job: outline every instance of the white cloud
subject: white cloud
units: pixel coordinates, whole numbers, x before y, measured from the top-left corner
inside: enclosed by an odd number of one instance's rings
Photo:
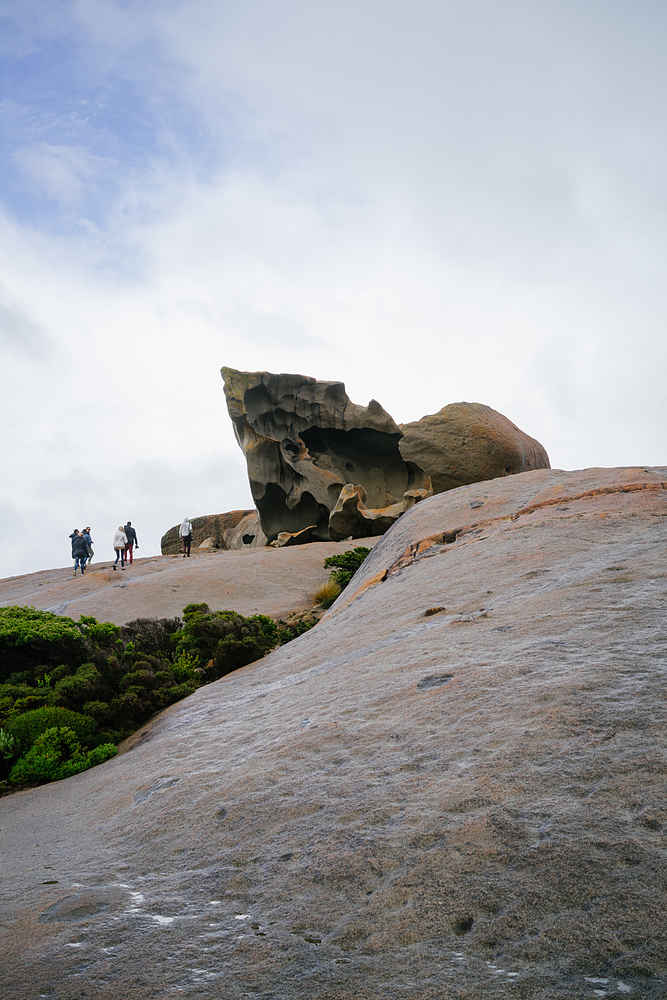
[[[85,520],[102,539],[129,516],[138,526],[144,554],[157,550],[160,534],[183,517],[250,504],[243,464],[224,407],[219,366],[293,372],[343,380],[356,403],[376,397],[398,421],[414,419],[459,398],[492,404],[544,443],[557,467],[664,462],[665,294],[660,266],[665,252],[663,170],[667,146],[658,98],[665,74],[653,36],[663,15],[653,11],[642,30],[613,5],[595,33],[591,12],[574,5],[459,3],[307,4],[176,2],[138,7],[84,0],[65,8],[86,40],[84,64],[96,63],[112,102],[114,78],[131,79],[144,106],[153,109],[160,141],[141,157],[101,158],[96,143],[24,142],[18,154],[35,191],[44,188],[68,209],[60,227],[6,214],[0,224],[0,256],[9,379],[0,406],[3,424],[13,429],[2,445],[7,475],[0,501],[20,511],[20,538],[4,543],[4,574],[68,561],[66,539],[75,522]]]

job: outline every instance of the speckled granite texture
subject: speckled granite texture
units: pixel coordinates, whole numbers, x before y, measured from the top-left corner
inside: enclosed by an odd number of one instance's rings
[[[667,996],[665,741],[667,469],[537,471],[458,489],[417,505],[382,538],[350,587],[313,631],[266,658],[201,690],[152,720],[119,757],[80,776],[0,800],[3,876],[0,992],[4,1000],[162,998],[437,1000],[553,1000],[624,995],[655,998]]]

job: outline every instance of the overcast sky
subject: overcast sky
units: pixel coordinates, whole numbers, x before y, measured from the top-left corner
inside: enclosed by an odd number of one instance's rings
[[[665,115],[667,6],[660,0],[353,0],[48,0],[0,0],[1,97],[0,118],[0,342],[2,374],[1,577],[70,563],[70,530],[90,523],[99,559],[112,557],[112,531],[129,518],[137,526],[141,556],[158,553],[160,536],[180,519],[252,505],[243,459],[226,413],[219,367],[290,372],[343,381],[353,402],[377,399],[401,423],[460,400],[483,402],[499,410],[545,445],[555,468],[666,463],[665,436],[667,140]]]

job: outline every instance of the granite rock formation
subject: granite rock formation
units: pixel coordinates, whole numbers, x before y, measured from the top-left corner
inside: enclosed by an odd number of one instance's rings
[[[406,491],[430,491],[430,479],[416,463],[402,459],[398,445],[402,433],[393,420],[374,399],[365,407],[354,404],[347,397],[343,383],[318,381],[301,375],[239,372],[229,368],[222,368],[227,404],[238,441],[246,458],[251,489],[263,531],[271,543],[283,532],[291,535],[312,527],[312,540],[329,540],[329,518],[345,484],[364,488],[368,509],[383,509],[403,502]]]
[[[402,436],[399,442],[399,450],[404,459],[419,464],[430,475],[434,493],[440,493],[464,485],[538,469],[551,468],[547,452],[540,443],[515,426],[507,417],[488,406],[478,403],[459,402],[447,405],[435,414],[425,416],[417,421],[399,425]]]
[[[223,549],[227,547],[224,540],[225,533],[229,530],[235,528],[243,518],[255,512],[250,510],[238,510],[213,515],[209,515],[192,518],[193,536],[192,546],[216,549]],[[161,551],[162,555],[176,554],[182,551],[182,541],[179,535],[180,524],[172,527],[161,538]]]
[[[351,538],[358,538],[383,535],[396,520],[416,503],[432,494],[430,490],[410,490],[405,492],[402,501],[380,509],[370,509],[365,505],[366,495],[364,487],[349,484],[343,487],[336,504],[329,518],[329,530],[330,538],[335,541]]]
[[[664,607],[667,600],[667,468],[531,472],[459,488],[415,505],[380,539],[346,591],[313,630],[264,659],[201,689],[156,717],[112,761],[72,778],[0,800],[4,858],[0,990],[4,1000],[34,997],[157,1000],[172,996],[283,997],[293,1000],[381,1000],[417,997],[421,1000],[584,1000],[598,995],[665,998],[667,981],[665,701]],[[309,546],[284,552],[220,553],[215,561],[306,557]]]
[[[268,540],[261,527],[257,513],[254,509],[245,513],[238,523],[224,532],[224,548],[231,550],[262,547],[268,545]]]

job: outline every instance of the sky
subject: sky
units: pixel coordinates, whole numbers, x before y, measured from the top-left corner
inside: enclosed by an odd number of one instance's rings
[[[0,0],[0,318],[2,454],[0,485],[0,577],[69,565],[71,529],[91,524],[98,559],[111,558],[113,531],[129,518],[137,528],[141,555],[159,554],[161,534],[184,518],[252,506],[244,461],[226,413],[220,367],[297,373],[344,382],[354,403],[378,399],[397,422],[411,421],[461,399],[495,407],[547,448],[553,468],[667,464],[665,433],[667,201],[666,6],[661,0],[336,0],[127,0]]]

